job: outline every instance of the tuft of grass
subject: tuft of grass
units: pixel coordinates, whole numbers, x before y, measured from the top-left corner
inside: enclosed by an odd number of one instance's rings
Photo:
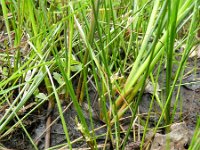
[[[45,105],[48,105],[47,112],[47,118],[45,134],[45,149],[49,149],[66,148],[73,149],[76,144],[82,140],[92,149],[98,149],[99,145],[98,140],[99,137],[105,137],[103,148],[104,150],[109,142],[114,149],[124,149],[129,139],[132,129],[136,122],[144,127],[142,137],[137,137],[141,142],[140,149],[146,148],[145,137],[149,127],[150,116],[155,112],[152,105],[157,104],[160,108],[160,117],[154,129],[154,135],[159,127],[167,127],[174,122],[174,117],[177,111],[177,107],[180,96],[180,89],[186,66],[186,62],[193,46],[199,42],[194,38],[199,28],[199,7],[200,5],[198,0],[170,0],[166,1],[154,0],[155,1],[144,0],[104,1],[97,0],[71,1],[57,0],[53,1],[47,0],[41,1],[27,0],[16,1],[12,0],[8,1],[2,0],[1,5],[3,15],[4,27],[3,31],[8,40],[0,43],[3,50],[0,50],[0,74],[2,72],[0,86],[0,110],[5,106],[9,108],[1,114],[0,123],[0,139],[3,139],[15,131],[16,128],[21,128],[32,145],[34,149],[38,149],[37,142],[34,141],[23,120],[28,120],[31,114],[36,112],[40,109],[45,109]],[[54,122],[51,115],[56,106],[57,108],[65,136],[64,144],[52,146],[50,142],[51,136],[51,127]],[[63,110],[63,100],[67,103],[72,103],[77,115],[74,121],[78,130],[82,136],[76,139],[71,138]],[[152,82],[152,96],[146,120],[140,118],[139,108],[146,86]],[[93,102],[99,110],[98,115],[99,120],[105,124],[101,127],[106,127],[106,132],[101,135],[96,135],[96,131],[100,129],[95,126],[95,121],[93,111]],[[162,67],[166,66],[166,84],[162,87],[158,88]],[[130,113],[130,122],[127,130],[124,131],[122,118]],[[188,23],[190,27],[183,37],[178,37],[178,33]],[[171,107],[172,95],[176,86],[178,86],[178,91],[176,97],[175,105]],[[97,102],[93,100],[90,91],[91,87],[94,87],[97,97]],[[175,59],[177,55],[181,56],[177,71],[173,72],[173,67],[177,65]],[[198,130],[196,130],[193,138],[191,147],[196,147],[195,142],[198,136]],[[85,102],[88,105],[88,111],[89,121],[86,119],[84,107]],[[32,107],[26,110],[26,114],[21,116],[20,113],[26,105]],[[177,54],[176,50],[180,49],[185,44],[184,52]],[[158,91],[160,88],[165,95],[162,97]],[[180,41],[178,47],[176,40]],[[163,120],[166,124],[160,124]],[[137,140],[134,134],[134,142]]]

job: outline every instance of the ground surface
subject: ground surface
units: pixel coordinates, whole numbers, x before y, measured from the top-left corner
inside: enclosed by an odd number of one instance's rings
[[[179,99],[177,105],[178,106],[177,111],[174,122],[180,122],[185,121],[188,129],[192,131],[195,129],[196,121],[200,111],[200,85],[197,80],[200,78],[200,71],[198,70],[196,74],[197,75],[191,74],[184,78],[182,82],[188,84],[181,86],[180,98]],[[40,135],[45,131],[46,115],[45,109],[40,109],[44,111],[34,112],[28,119],[24,121],[27,129],[35,140],[36,140],[40,149],[44,148],[44,135]],[[15,132],[11,133],[7,138],[1,139],[1,142],[5,147],[15,149],[30,149],[31,145],[25,135],[22,129],[18,128]],[[75,109],[74,111],[73,105],[63,102],[63,110],[65,110],[64,114],[71,140],[73,141],[81,136],[81,134],[78,130],[75,121],[77,115]],[[51,133],[52,137],[51,138],[51,146],[57,145],[62,143],[66,143],[65,137],[60,119],[56,119],[58,120],[52,125]],[[105,124],[97,118],[98,117],[94,114],[98,112],[97,98],[95,96],[95,91],[92,87],[90,90],[91,99],[93,99],[92,106],[93,104],[94,113],[93,120],[96,128]],[[147,113],[148,111],[151,98],[152,94],[147,93],[143,95],[143,98],[140,105],[140,113],[143,114]],[[159,111],[158,107],[155,104],[153,110],[157,115],[153,117],[150,121],[150,126],[153,127],[156,123],[158,119]],[[75,147],[87,147],[86,143],[81,140],[73,145]],[[89,116],[85,107],[88,104],[83,104],[83,108],[85,111],[85,116],[89,125]],[[95,132],[98,136],[106,132],[106,128],[103,128]],[[52,115],[54,121],[59,115],[56,107]],[[97,141],[102,144],[105,139],[105,136],[101,136]],[[172,105],[174,105],[176,93],[177,89],[176,89],[173,95]],[[124,128],[128,127],[128,120],[127,118],[125,123],[124,121]],[[182,104],[182,113],[178,113]],[[188,60],[192,65],[193,59]],[[195,85],[190,83],[196,81]],[[164,84],[164,82],[160,82],[160,84]],[[200,65],[200,63],[198,63],[198,68]]]

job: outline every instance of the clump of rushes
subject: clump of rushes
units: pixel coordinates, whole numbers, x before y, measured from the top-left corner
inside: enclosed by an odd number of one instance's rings
[[[170,49],[171,53],[166,57],[172,57],[174,49],[174,38],[178,30],[184,24],[181,24],[187,15],[191,13],[194,14],[195,10],[193,11],[194,6],[195,2],[190,0],[183,2],[181,6],[174,8],[176,0],[167,5],[166,6],[166,2],[154,1],[154,7],[151,16],[149,20],[148,26],[144,37],[137,57],[133,64],[131,71],[125,83],[124,88],[120,91],[122,91],[116,101],[116,104],[119,109],[118,116],[121,117],[124,112],[128,107],[129,103],[132,103],[133,98],[144,85],[142,81],[147,80],[144,78],[147,70],[150,72],[153,70],[156,64],[165,52],[167,44],[168,43],[171,43]],[[166,10],[171,11],[175,9],[178,14],[173,19],[169,21],[167,26],[167,16],[165,7],[173,7]],[[172,63],[167,65],[167,70],[169,69],[167,76],[170,76],[167,78],[171,78],[170,72],[172,67]],[[154,41],[152,45],[148,49],[148,43],[153,36]],[[168,85],[172,85],[169,80],[170,83],[167,83],[168,89],[171,93],[174,90]],[[160,32],[156,32],[160,24],[162,24]],[[171,95],[167,91],[167,99],[170,99]],[[189,46],[190,48],[194,45],[191,42]],[[187,57],[183,55],[184,61],[185,61]],[[173,41],[167,42],[168,39]],[[163,20],[160,21],[161,16]],[[163,13],[165,16],[163,19]],[[169,58],[170,62],[172,58]],[[124,100],[126,97],[126,103]],[[168,118],[171,115],[167,115]],[[171,28],[166,28],[169,26]],[[197,27],[197,23],[195,26]],[[193,36],[195,35],[193,32]],[[181,67],[183,67],[182,65],[181,63]],[[167,109],[169,109],[169,105]],[[170,110],[165,110],[168,111]]]
[[[152,83],[154,88],[148,116],[143,133],[141,148],[143,148],[144,139],[147,129],[153,103],[155,99],[162,111],[160,118],[155,128],[154,132],[155,134],[162,120],[169,126],[173,121],[173,117],[176,111],[176,106],[171,110],[171,100],[175,85],[179,78],[180,86],[186,62],[191,49],[195,43],[195,35],[199,28],[199,0],[170,0],[166,1],[156,0],[153,1],[145,0],[102,1],[98,0],[69,1],[59,0],[52,1],[48,0],[40,1],[30,0],[12,1],[1,0],[1,4],[8,40],[5,50],[6,54],[0,51],[0,55],[8,65],[8,73],[4,72],[4,78],[0,75],[1,80],[0,85],[0,107],[4,105],[9,107],[0,119],[0,139],[4,138],[13,132],[20,125],[35,149],[37,149],[37,142],[34,141],[23,123],[24,120],[29,118],[30,114],[43,106],[44,103],[48,102],[48,115],[53,108],[57,106],[66,139],[65,143],[48,149],[58,148],[64,146],[71,149],[76,142],[85,139],[85,141],[91,149],[97,149],[98,145],[97,137],[95,131],[92,106],[91,102],[99,106],[100,110],[99,118],[106,124],[108,130],[104,133],[105,139],[104,150],[109,140],[114,148],[119,149],[124,148],[126,144],[138,111],[139,104],[148,81]],[[60,91],[65,91],[64,101],[72,101],[74,108],[77,113],[76,125],[83,136],[74,140],[70,139],[68,128],[64,116],[61,104],[63,100],[60,95]],[[178,31],[188,22],[190,26],[179,47],[184,44],[186,45],[184,50],[181,54],[181,61],[172,81],[172,70],[177,47],[175,43]],[[165,102],[161,102],[159,95],[157,93],[157,83],[161,68],[166,59],[166,73]],[[121,133],[120,119],[129,108],[132,113],[129,127],[125,134],[125,138],[121,140],[120,131]],[[38,91],[40,95],[40,100],[32,104],[23,117],[19,116],[21,110],[35,99],[34,94]],[[50,136],[51,118],[48,116],[45,133],[46,131],[46,148],[50,147]],[[91,83],[97,93],[98,97],[98,101],[93,102],[90,98],[89,88],[91,90]],[[87,102],[89,115],[89,124],[86,120],[82,104]],[[25,42],[27,44],[28,50],[24,57],[21,52]],[[16,49],[16,53],[10,53],[9,49]],[[8,130],[8,125],[14,120],[15,122]],[[74,85],[75,81],[78,81],[78,85]],[[193,142],[197,136],[195,133]],[[192,146],[196,147],[194,141]]]

